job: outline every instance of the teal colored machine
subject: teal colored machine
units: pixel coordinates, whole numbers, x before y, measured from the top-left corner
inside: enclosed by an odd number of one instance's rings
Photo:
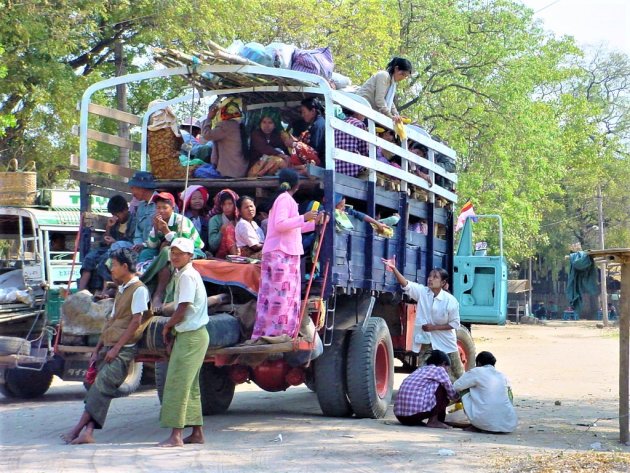
[[[460,319],[462,323],[504,325],[506,321],[507,309],[507,266],[503,253],[503,237],[502,220],[499,215],[480,215],[476,218],[488,218],[497,219],[499,230],[499,256],[486,256],[486,248],[482,243],[473,248],[473,219],[469,217],[465,222],[454,262],[454,295],[460,304]]]

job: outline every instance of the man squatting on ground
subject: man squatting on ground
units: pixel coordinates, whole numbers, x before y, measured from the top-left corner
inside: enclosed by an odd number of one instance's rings
[[[66,443],[77,444],[94,443],[93,429],[103,429],[110,404],[113,398],[118,397],[117,390],[127,377],[130,365],[134,360],[137,351],[136,346],[152,316],[148,307],[149,301],[149,291],[136,275],[136,255],[129,249],[124,248],[113,251],[110,256],[112,261],[111,272],[112,279],[118,284],[118,290],[115,297],[112,315],[106,323],[90,361],[96,363],[98,372],[94,383],[90,388],[85,399],[85,409],[78,423],[68,433],[60,435]]]

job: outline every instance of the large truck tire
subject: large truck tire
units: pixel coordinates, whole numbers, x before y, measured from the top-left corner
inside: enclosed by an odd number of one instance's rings
[[[155,383],[156,389],[160,404],[162,403],[163,395],[164,388],[168,369],[168,361],[155,361]]]
[[[475,367],[476,349],[474,341],[470,332],[466,327],[462,326],[456,331],[457,343],[458,349],[462,363],[466,372]]]
[[[353,413],[352,408],[347,393],[346,371],[347,355],[347,337],[345,332],[334,332],[333,343],[329,346],[324,347],[324,353],[314,361],[314,373],[315,389],[320,407],[324,416],[335,417],[350,417]]]
[[[39,397],[45,394],[52,383],[53,373],[46,364],[41,371],[27,369],[9,368],[5,369],[4,377],[5,383],[0,385],[0,392],[7,397],[14,398],[29,399]]]
[[[235,388],[235,384],[230,378],[227,367],[218,367],[210,363],[204,363],[200,371],[199,382],[201,394],[202,412],[204,416],[220,414],[228,410],[234,396]]]
[[[143,362],[135,362],[130,365],[129,371],[127,376],[116,392],[115,397],[127,397],[137,391],[140,386],[143,369]],[[84,381],[84,387],[88,392],[91,387],[92,386]]]
[[[386,413],[393,395],[394,365],[393,345],[388,327],[384,319],[377,317],[372,317],[367,322],[366,326],[357,328],[350,336],[347,365],[347,376],[348,396],[353,409],[357,417],[381,419]]]
[[[228,373],[227,368],[220,368],[210,364],[204,364],[201,369],[199,381],[201,395],[202,409],[203,416],[210,415],[221,414],[229,408],[234,395],[235,385],[231,380]],[[160,404],[162,404],[164,388],[168,371],[168,361],[155,362],[155,373],[156,387]]]

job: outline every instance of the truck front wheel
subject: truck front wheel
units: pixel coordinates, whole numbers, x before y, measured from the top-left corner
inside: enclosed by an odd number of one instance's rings
[[[4,375],[5,383],[0,385],[0,392],[7,397],[27,399],[39,397],[46,393],[52,383],[53,373],[46,364],[41,371],[26,369],[20,369],[16,368],[6,369]]]
[[[348,395],[353,409],[357,417],[372,418],[381,418],[385,415],[393,395],[394,367],[394,359],[392,342],[388,327],[384,319],[377,317],[368,319],[366,326],[356,329],[351,335],[348,352],[347,373]]]

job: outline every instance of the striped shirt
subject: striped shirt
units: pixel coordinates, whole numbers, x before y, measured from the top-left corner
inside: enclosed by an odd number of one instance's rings
[[[195,249],[202,249],[204,244],[199,234],[192,221],[188,218],[180,214],[173,212],[167,224],[170,231],[165,235],[158,231],[153,226],[145,245],[150,248],[158,248],[164,240],[170,242],[177,237],[187,238],[193,241]]]
[[[405,379],[401,385],[394,403],[394,414],[397,416],[409,416],[421,413],[430,412],[436,405],[436,391],[440,384],[446,389],[449,399],[455,400],[458,396],[452,385],[447,372],[444,368],[432,365],[425,365],[415,371]]]

